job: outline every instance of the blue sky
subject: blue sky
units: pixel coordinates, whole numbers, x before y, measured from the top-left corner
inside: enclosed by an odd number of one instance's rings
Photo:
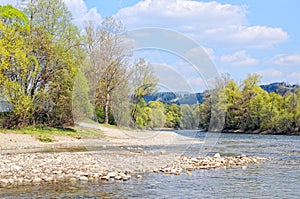
[[[300,0],[219,0],[213,1],[205,0],[199,1],[193,0],[143,0],[145,1],[130,0],[63,0],[67,5],[73,14],[75,23],[80,26],[84,20],[92,19],[99,22],[106,16],[113,16],[117,19],[122,21],[125,26],[128,30],[139,28],[150,27],[165,28],[173,30],[192,39],[202,46],[210,57],[219,73],[229,73],[233,79],[239,82],[246,78],[248,73],[257,73],[263,76],[261,83],[269,83],[277,81],[284,81],[293,84],[300,84],[300,29],[299,25],[300,17]],[[204,87],[201,78],[196,78],[193,72],[185,61],[171,54],[155,50],[149,51],[136,52],[134,56],[143,56],[152,63],[172,67],[185,77],[190,84],[194,84],[195,90],[200,90]],[[15,2],[11,0],[1,0],[2,4]]]

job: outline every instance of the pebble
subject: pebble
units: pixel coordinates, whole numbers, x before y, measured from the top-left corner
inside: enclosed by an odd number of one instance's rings
[[[212,157],[188,157],[184,156],[180,158],[180,159],[165,167],[159,169],[158,172],[164,173],[168,175],[171,174],[179,175],[184,172],[187,171],[187,175],[189,176],[193,175],[189,172],[194,170],[213,169],[223,168],[225,169],[229,167],[241,166],[242,169],[246,169],[248,164],[257,164],[261,161],[269,160],[267,158],[248,156],[243,155],[234,157],[221,157],[219,153],[217,153]]]
[[[142,175],[137,175],[136,178],[141,179],[142,177]]]
[[[236,166],[246,169],[248,164],[258,164],[259,162],[267,160],[266,158],[254,157],[243,155],[232,157],[221,157],[219,153],[217,153],[212,157],[193,157],[183,156],[171,159],[174,161],[165,162],[164,167],[158,166],[157,161],[163,160],[168,158],[171,154],[165,154],[162,159],[160,153],[166,153],[164,150],[159,153],[155,153],[152,157],[150,152],[146,154],[141,153],[133,155],[141,160],[141,163],[137,162],[132,166],[133,159],[126,160],[130,164],[126,163],[120,162],[123,167],[116,167],[108,161],[109,165],[106,166],[91,154],[83,152],[71,152],[49,153],[0,154],[0,158],[1,162],[0,167],[0,187],[46,183],[68,182],[76,182],[80,181],[84,182],[89,181],[94,181],[98,179],[105,181],[115,180],[118,181],[127,181],[133,178],[131,175],[135,175],[137,179],[141,179],[143,175],[137,175],[137,173],[149,172],[158,173],[163,173],[167,175],[179,175],[186,172],[188,176],[192,175],[190,171],[203,169],[222,168],[226,168]],[[149,167],[146,161],[149,157],[154,158],[150,161],[155,163],[153,167]],[[132,150],[144,150],[141,148],[129,148]],[[124,156],[117,156],[117,160]],[[111,168],[110,170],[106,168]]]

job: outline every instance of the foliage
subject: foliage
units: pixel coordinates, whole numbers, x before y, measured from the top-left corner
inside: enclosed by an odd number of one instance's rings
[[[1,30],[0,41],[0,68],[1,72],[0,77],[1,96],[12,104],[13,110],[4,121],[3,125],[8,128],[19,127],[35,124],[43,124],[51,126],[64,126],[73,125],[72,108],[72,94],[74,85],[73,80],[82,61],[82,49],[80,49],[80,37],[79,32],[75,26],[71,23],[72,18],[64,3],[61,0],[49,1],[38,0],[29,2],[25,10],[29,17],[27,18],[26,14],[10,6],[1,6],[0,11],[0,26]]]
[[[268,93],[259,86],[258,85],[261,76],[254,74],[249,74],[240,86],[232,80],[225,81],[224,91],[226,98],[226,118],[225,120],[224,131],[228,131],[233,132],[237,131],[252,132],[256,131],[261,132],[285,134],[299,131],[300,123],[300,92],[297,87],[293,87],[289,92],[285,92],[283,96],[275,92]],[[206,129],[208,129],[210,118],[212,96],[208,96],[204,99],[204,103],[200,105],[200,117],[201,119],[200,126]]]

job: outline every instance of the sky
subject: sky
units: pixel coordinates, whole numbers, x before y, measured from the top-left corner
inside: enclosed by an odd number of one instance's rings
[[[129,31],[149,27],[174,31],[197,43],[205,52],[212,62],[211,67],[215,67],[219,74],[229,73],[235,81],[240,82],[250,73],[257,73],[262,76],[261,84],[284,81],[293,84],[300,84],[300,29],[299,25],[300,17],[299,9],[300,5],[300,0],[218,0],[214,1],[204,0],[146,0],[142,1],[134,0],[64,0],[73,15],[75,24],[81,27],[84,20],[92,19],[100,23],[106,16],[112,16],[121,21]],[[154,64],[156,69],[163,67],[162,71],[166,70],[165,75],[172,70],[181,76],[195,90],[201,90],[207,80],[192,67],[190,60],[184,59],[175,53],[163,51],[159,49],[151,49],[134,52],[134,57],[142,57]],[[11,0],[0,0],[1,4],[16,2]],[[176,38],[173,45],[178,45]]]

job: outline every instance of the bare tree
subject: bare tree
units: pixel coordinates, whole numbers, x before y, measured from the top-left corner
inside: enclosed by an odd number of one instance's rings
[[[130,48],[125,42],[122,36],[125,30],[121,22],[116,21],[113,17],[108,17],[102,22],[101,26],[97,26],[91,22],[88,22],[85,28],[87,40],[87,51],[89,56],[90,66],[87,72],[87,75],[90,82],[90,89],[93,95],[96,108],[103,109],[104,113],[104,123],[109,124],[109,115],[111,111],[111,97],[113,93],[127,78],[127,72],[128,60],[131,52]]]

